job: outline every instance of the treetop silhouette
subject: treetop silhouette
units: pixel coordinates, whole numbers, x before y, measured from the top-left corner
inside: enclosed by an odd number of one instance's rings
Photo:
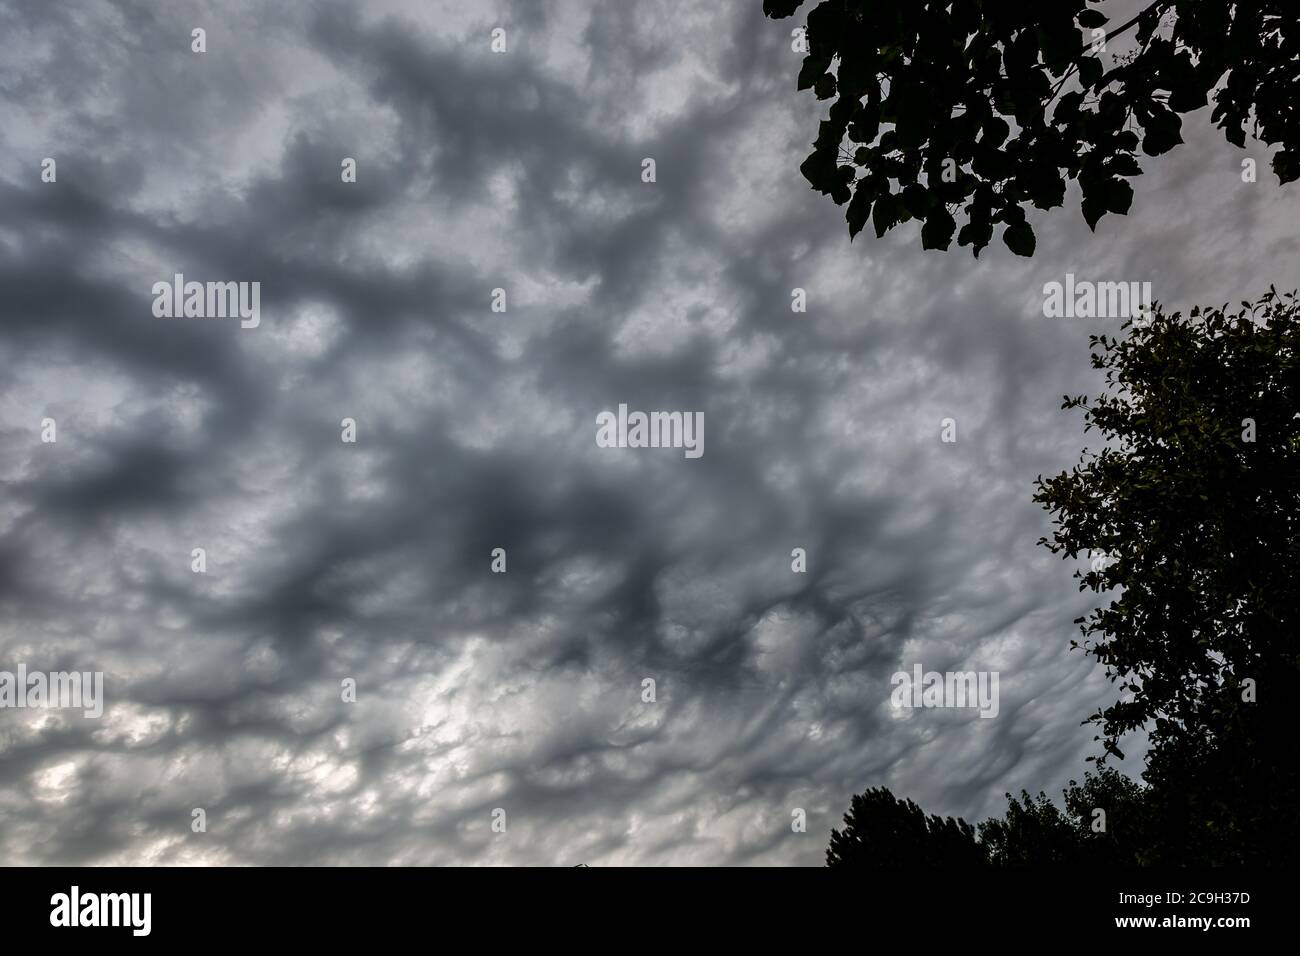
[[[1157,157],[1181,143],[1182,115],[1214,102],[1211,120],[1232,144],[1243,148],[1248,133],[1268,145],[1281,145],[1271,164],[1281,184],[1300,178],[1300,113],[1291,104],[1300,79],[1300,23],[1291,0],[1156,0],[1128,21],[1112,26],[1096,0],[823,0],[807,14],[806,52],[797,85],[832,103],[801,171],[814,188],[846,207],[851,238],[871,222],[877,237],[910,220],[920,220],[923,249],[948,249],[954,236],[977,256],[1000,227],[1004,243],[1017,255],[1032,256],[1037,242],[1025,210],[1062,207],[1069,179],[1081,185],[1083,215],[1091,229],[1105,213],[1127,214],[1133,198],[1132,179],[1142,173],[1137,151]],[[804,0],[763,0],[768,17],[790,17]],[[1128,55],[1114,58],[1105,45],[1133,30],[1137,45]]]

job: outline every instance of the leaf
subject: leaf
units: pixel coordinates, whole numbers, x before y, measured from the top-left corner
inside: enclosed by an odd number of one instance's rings
[[[992,148],[997,148],[1005,142],[1010,132],[1009,124],[998,116],[991,116],[983,126],[980,144]]]
[[[769,18],[778,19],[789,17],[802,5],[803,0],[764,0],[763,5],[764,14]]]
[[[976,254],[987,245],[992,236],[993,228],[992,223],[986,220],[977,221],[973,220],[962,227],[958,233],[958,243],[963,246],[972,245]]]
[[[850,197],[850,188],[849,183],[853,168],[851,167],[843,166],[838,168],[841,173],[845,170],[849,170],[849,177],[838,176],[835,183],[829,191],[832,200],[836,205],[841,205],[849,201]]]
[[[1141,167],[1136,158],[1130,153],[1116,153],[1107,160],[1106,165],[1107,171],[1116,175],[1125,176],[1137,176],[1141,174]]]
[[[1166,152],[1183,141],[1180,132],[1182,121],[1178,114],[1162,104],[1156,103],[1144,109],[1136,110],[1145,132],[1142,147],[1144,152],[1153,156]]]
[[[1180,132],[1175,129],[1171,130],[1167,128],[1155,128],[1147,130],[1142,142],[1142,148],[1145,153],[1152,156],[1158,156],[1168,151],[1183,142]]]
[[[1094,56],[1085,56],[1079,62],[1078,67],[1081,84],[1087,89],[1092,89],[1098,86],[1102,78],[1104,70],[1101,62]]]
[[[930,191],[918,183],[910,183],[902,190],[902,200],[904,209],[914,218],[924,218],[931,206],[936,200]]]
[[[1110,19],[1099,10],[1091,9],[1085,9],[1079,13],[1076,19],[1082,28],[1089,29],[1095,29],[1104,26]]]
[[[1083,97],[1082,91],[1076,90],[1071,90],[1060,97],[1053,115],[1054,124],[1074,123],[1077,117]]]
[[[921,231],[923,249],[931,249],[948,250],[956,227],[955,220],[944,205],[936,204],[928,213]]]
[[[856,100],[868,89],[874,79],[874,74],[869,60],[864,57],[841,57],[836,76],[837,86],[842,94],[849,94]]]
[[[829,57],[819,57],[809,53],[804,59],[797,80],[797,89],[801,91],[812,88],[821,77],[827,72],[831,61]]]
[[[1085,194],[1081,206],[1082,214],[1090,229],[1095,231],[1096,224],[1106,211],[1106,206],[1099,196]]]
[[[1300,150],[1294,149],[1283,149],[1274,156],[1271,165],[1281,184],[1285,184],[1300,178]]]
[[[1025,221],[1010,226],[1003,232],[1003,241],[1011,251],[1017,255],[1025,257],[1032,257],[1036,247],[1036,240],[1032,227]]]
[[[888,193],[876,199],[872,212],[872,219],[877,238],[881,238],[898,222],[897,209],[899,201],[897,196]]]
[[[1127,181],[1119,178],[1112,178],[1105,183],[1104,200],[1108,211],[1122,215],[1127,213],[1131,206],[1133,195],[1133,188]]]
[[[833,154],[828,151],[816,150],[805,159],[799,170],[815,189],[821,192],[829,193],[837,181],[837,170]]]
[[[879,133],[880,117],[879,106],[874,104],[861,104],[855,112],[848,128],[848,135],[855,142],[867,144],[873,143]]]

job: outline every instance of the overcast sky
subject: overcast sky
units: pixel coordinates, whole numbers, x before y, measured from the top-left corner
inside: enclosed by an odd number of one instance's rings
[[[98,721],[65,711],[0,709],[0,861],[15,863],[560,864],[818,864],[852,793],[881,784],[933,811],[978,820],[1003,809],[1005,790],[1059,791],[1096,747],[1080,721],[1113,693],[1100,671],[1068,645],[1089,603],[1065,562],[1034,543],[1051,525],[1031,499],[1034,477],[1068,468],[1090,441],[1061,395],[1097,391],[1086,339],[1117,321],[1043,318],[1043,283],[1061,279],[1146,280],[1169,306],[1230,302],[1296,283],[1296,189],[1278,190],[1259,146],[1260,183],[1241,183],[1241,154],[1194,113],[1182,145],[1137,180],[1133,213],[1086,229],[1073,188],[1065,209],[1037,216],[1038,255],[1018,260],[997,239],[976,262],[965,249],[923,253],[914,226],[849,242],[841,212],[798,174],[826,105],[795,89],[794,20],[764,20],[760,0],[673,2],[41,3],[0,0],[0,669],[105,671],[107,708]],[[890,675],[914,666],[999,672],[1000,711],[892,709]],[[618,407],[704,412],[705,453],[596,447],[596,415]],[[261,322],[154,317],[151,287],[173,277],[261,283]],[[807,549],[808,573],[791,572],[791,549]],[[343,157],[357,160],[357,183],[340,182]],[[357,442],[341,442],[341,419],[356,419]],[[958,441],[940,442],[943,418],[955,418]],[[507,573],[491,572],[492,549],[506,549]],[[193,28],[206,29],[207,53],[191,52]],[[791,312],[793,288],[806,289],[807,313]],[[41,182],[43,158],[57,160],[57,182]],[[206,549],[207,573],[191,571],[193,548]],[[206,810],[207,833],[191,832],[193,809]],[[492,289],[506,289],[507,312],[492,312]],[[57,442],[41,442],[43,418],[57,422]]]

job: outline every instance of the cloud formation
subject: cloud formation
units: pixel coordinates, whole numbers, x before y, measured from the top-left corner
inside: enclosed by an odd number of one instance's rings
[[[1151,281],[1159,301],[1178,307],[1245,298],[1295,280],[1294,192],[1240,181],[1240,156],[1194,115],[1183,145],[1137,180],[1133,213],[1088,232],[1073,200],[1041,221],[1037,257],[924,253],[908,230],[849,243],[842,218],[799,177],[820,105],[795,90],[789,23],[764,20],[759,3],[499,3],[122,3],[0,6],[0,668],[104,670],[105,716],[0,709],[0,858],[13,863],[508,864],[818,864],[852,792],[883,784],[933,810],[978,819],[1000,810],[1004,790],[1061,788],[1094,749],[1080,720],[1112,694],[1098,670],[1067,646],[1088,603],[1065,564],[1034,544],[1051,526],[1031,500],[1033,477],[1070,466],[1087,440],[1059,397],[1097,390],[1086,338],[1115,324],[1042,318],[1042,285],[1066,274]],[[1000,672],[1000,714],[890,708],[890,675],[914,665]],[[596,447],[596,415],[618,407],[703,411],[707,453]],[[178,272],[198,281],[260,281],[262,321],[153,318],[151,287]],[[807,549],[808,572],[791,572],[791,549]],[[42,158],[57,159],[57,182],[41,182]],[[357,160],[357,182],[341,183],[342,158]],[[952,417],[959,441],[940,442],[940,421]],[[343,418],[357,422],[356,444],[339,441]],[[193,28],[207,30],[207,53],[191,52]],[[491,573],[493,549],[506,549],[508,572]],[[791,831],[793,809],[807,811],[808,833]],[[40,441],[42,419],[57,422],[57,442]],[[190,570],[195,547],[206,549],[207,573]],[[208,832],[191,832],[191,810],[202,807]],[[807,312],[791,312],[793,289],[806,290]],[[341,701],[343,679],[356,680],[357,702]]]

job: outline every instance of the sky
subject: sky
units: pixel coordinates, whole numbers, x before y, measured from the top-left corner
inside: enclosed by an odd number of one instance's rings
[[[1296,190],[1275,185],[1264,146],[1229,147],[1202,110],[1185,118],[1185,145],[1144,166],[1131,212],[1087,230],[1072,186],[1064,208],[1034,215],[1038,253],[1017,259],[997,240],[982,253],[922,251],[915,224],[850,241],[839,209],[799,175],[826,104],[796,90],[795,20],[765,20],[759,1],[281,2],[0,2],[0,670],[104,672],[104,712],[0,708],[0,861],[16,864],[561,865],[818,865],[852,794],[876,785],[972,823],[1004,810],[1006,791],[1058,792],[1098,749],[1082,719],[1115,696],[1102,671],[1069,643],[1096,596],[1079,591],[1073,562],[1037,546],[1051,520],[1032,500],[1034,478],[1067,469],[1096,438],[1061,396],[1099,391],[1087,336],[1120,331],[1117,319],[1045,318],[1043,286],[1068,274],[1097,281],[1146,281],[1168,309],[1231,302],[1297,284]],[[999,713],[891,705],[892,674],[922,668],[999,674]],[[596,416],[619,407],[702,413],[704,449],[599,447]],[[185,279],[260,283],[260,320],[155,316],[153,285]],[[1259,162],[1259,182],[1241,181],[1245,157]],[[1120,769],[1140,773],[1140,739]]]

